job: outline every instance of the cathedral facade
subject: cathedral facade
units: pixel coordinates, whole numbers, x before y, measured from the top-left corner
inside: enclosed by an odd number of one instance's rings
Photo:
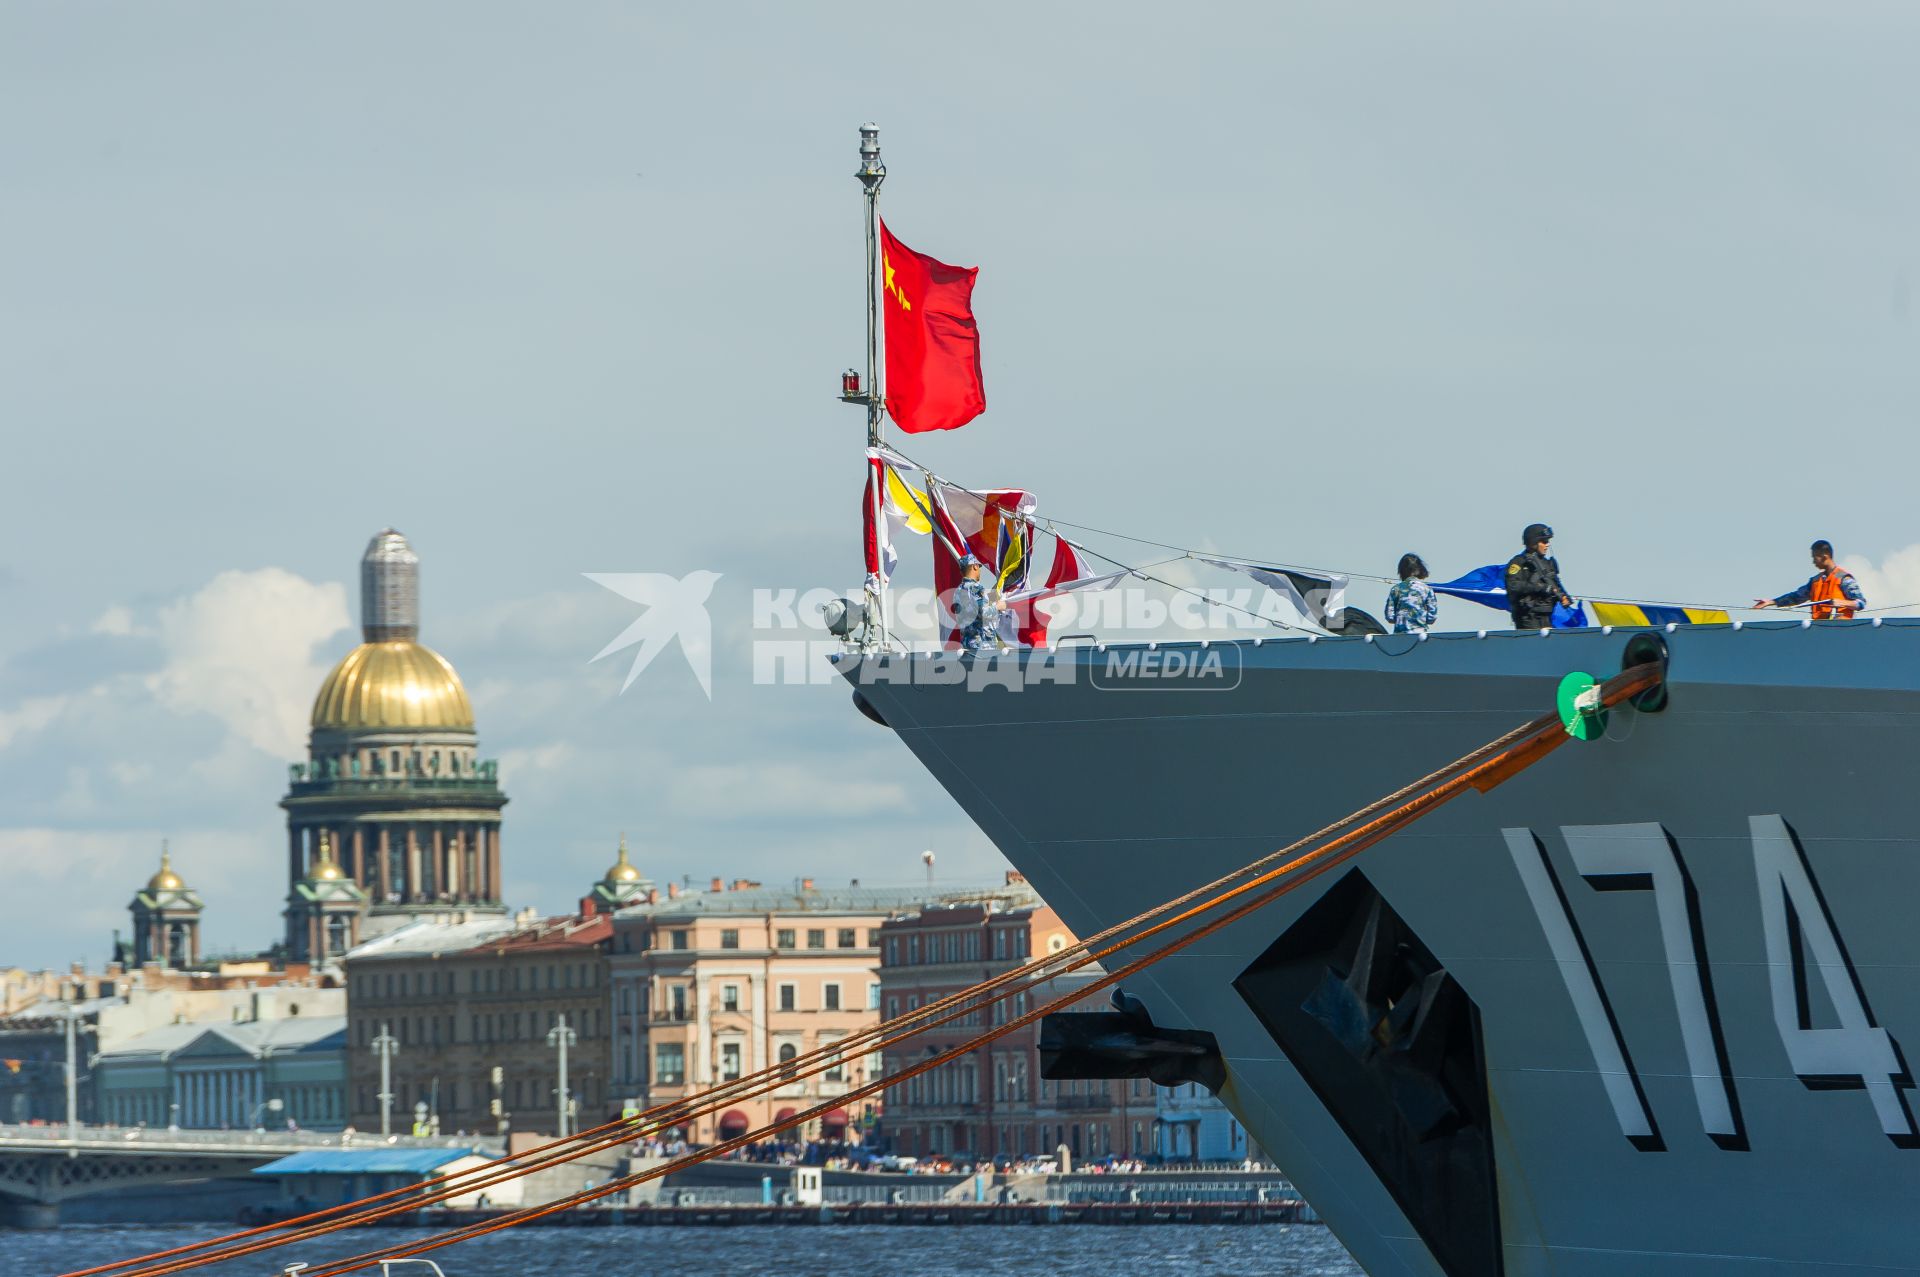
[[[358,943],[420,918],[454,922],[502,914],[500,819],[507,800],[498,783],[496,762],[480,759],[472,707],[460,678],[446,658],[419,642],[418,558],[401,534],[389,528],[373,537],[361,562],[362,641],[337,664],[318,690],[311,716],[308,760],[291,766],[289,790],[280,805],[287,812],[289,889],[285,915],[287,960],[323,964]]]

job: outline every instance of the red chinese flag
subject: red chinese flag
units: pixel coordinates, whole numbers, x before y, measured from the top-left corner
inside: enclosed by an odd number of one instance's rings
[[[907,248],[881,223],[881,295],[886,351],[886,403],[889,414],[902,430],[913,433],[958,428],[985,410],[977,325],[971,310],[971,296],[978,269],[951,266]]]

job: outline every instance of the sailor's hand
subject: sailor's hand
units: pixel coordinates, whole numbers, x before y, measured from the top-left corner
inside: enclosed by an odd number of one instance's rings
[[[1772,600],[1768,599],[1756,599],[1753,604],[1754,609],[1760,610],[1771,608],[1776,606]]]

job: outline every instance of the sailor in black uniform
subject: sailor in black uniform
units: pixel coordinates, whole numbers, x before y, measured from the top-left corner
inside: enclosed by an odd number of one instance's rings
[[[1571,607],[1572,601],[1561,582],[1557,561],[1549,552],[1553,531],[1549,526],[1537,523],[1528,526],[1523,533],[1524,550],[1508,561],[1503,578],[1510,611],[1516,630],[1536,630],[1551,627],[1555,604]]]

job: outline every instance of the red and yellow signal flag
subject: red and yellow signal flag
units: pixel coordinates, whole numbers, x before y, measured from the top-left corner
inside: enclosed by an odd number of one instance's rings
[[[881,222],[881,298],[886,349],[886,405],[890,416],[903,431],[915,433],[958,428],[985,409],[978,328],[970,305],[978,269],[951,266],[904,246]]]

